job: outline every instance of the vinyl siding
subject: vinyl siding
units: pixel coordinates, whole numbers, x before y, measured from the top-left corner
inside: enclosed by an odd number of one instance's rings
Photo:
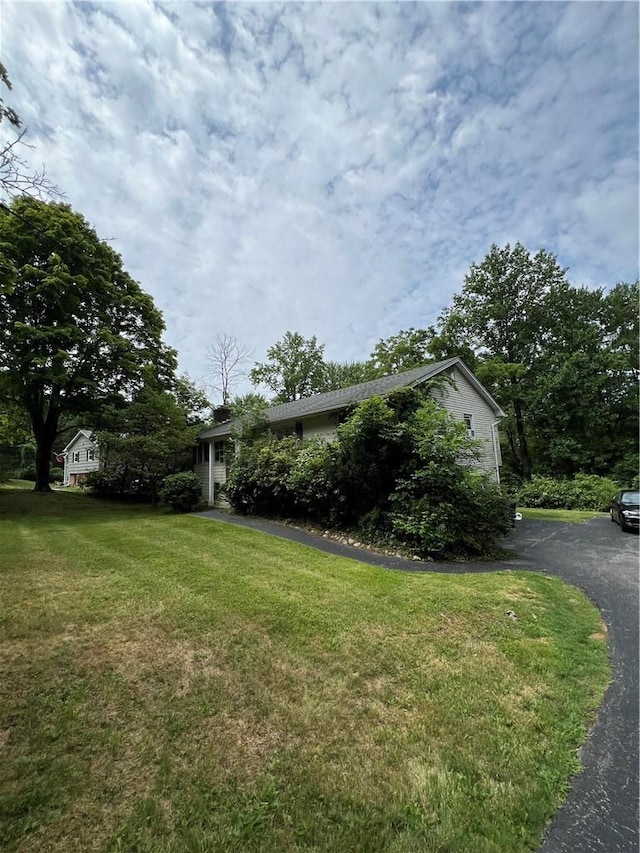
[[[99,469],[99,456],[97,444],[81,434],[68,450],[65,460],[64,469],[64,482],[67,486],[71,481],[72,476],[83,475]],[[94,450],[94,460],[87,460],[87,450]],[[79,453],[79,461],[74,461],[74,453]]]
[[[303,440],[317,438],[327,441],[332,441],[336,435],[336,417],[329,414],[323,414],[304,419],[301,421],[303,425]]]
[[[227,466],[226,462],[219,463],[213,462],[213,483],[225,484],[227,480]],[[216,502],[225,505],[229,502],[226,499],[216,494]],[[213,459],[213,443],[210,450]]]
[[[202,500],[208,503],[209,501],[209,463],[205,462],[206,463],[196,463],[194,466],[194,471],[200,482],[202,490]]]
[[[194,464],[194,470],[201,484],[202,490],[202,500],[212,505],[214,497],[210,490],[209,471],[209,462],[204,462]],[[212,483],[224,484],[227,479],[227,466],[226,462],[212,462]],[[210,452],[209,450],[211,461],[214,457],[214,442],[210,441]],[[228,502],[224,497],[218,497],[216,502],[227,506]]]
[[[464,414],[472,414],[474,419],[475,439],[481,442],[481,455],[478,463],[480,468],[495,475],[496,463],[494,453],[494,439],[492,433],[492,426],[498,419],[490,405],[481,397],[467,379],[459,371],[453,370],[453,384],[444,384],[433,389],[432,393],[433,397],[441,402],[455,419],[459,421],[464,421]],[[500,448],[497,431],[495,427],[495,445],[498,455],[498,464],[501,464]]]

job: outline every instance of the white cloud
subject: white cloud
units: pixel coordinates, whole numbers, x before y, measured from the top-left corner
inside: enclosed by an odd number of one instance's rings
[[[255,349],[257,360],[287,329],[318,336],[331,359],[365,358],[378,339],[406,327],[430,324],[459,288],[470,263],[482,259],[491,243],[520,240],[534,250],[544,245],[588,282],[606,285],[638,275],[638,8],[633,4],[356,4],[28,3],[7,1],[2,6],[1,47],[14,87],[11,100],[30,128],[36,163],[43,161],[70,201],[122,253],[126,266],[165,312],[168,342],[179,349],[182,368],[197,376],[204,372],[204,354],[217,333],[230,333]]]

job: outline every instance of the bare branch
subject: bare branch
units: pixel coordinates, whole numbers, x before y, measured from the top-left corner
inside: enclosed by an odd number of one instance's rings
[[[34,171],[24,158],[20,154],[20,146],[33,150],[34,146],[29,144],[24,140],[28,129],[20,129],[15,137],[0,143],[0,190],[10,198],[17,195],[30,195],[42,200],[44,196],[54,196],[62,199],[64,195],[47,176],[44,165],[40,171]],[[21,128],[21,121],[17,113],[0,99],[0,125],[5,120],[17,130]],[[0,81],[11,91],[11,85],[5,66],[0,62]]]
[[[24,139],[27,129],[23,129],[15,139],[7,141],[0,149],[0,189],[10,197],[17,195],[31,195],[41,199],[46,196],[54,196],[60,198],[64,195],[48,177],[44,165],[40,171],[32,171],[30,165],[18,154],[20,145],[33,150],[34,146],[27,143]]]
[[[213,380],[209,386],[219,394],[223,405],[229,405],[232,390],[240,381],[248,376],[248,371],[244,367],[252,358],[254,353],[253,349],[238,342],[234,336],[225,333],[217,335],[213,343],[209,348],[206,355],[207,367],[207,376]]]

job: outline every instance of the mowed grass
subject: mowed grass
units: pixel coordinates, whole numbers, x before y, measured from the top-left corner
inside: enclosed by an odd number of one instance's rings
[[[600,701],[609,675],[605,630],[597,612],[579,591],[543,574],[510,572],[464,576],[389,572],[325,554],[252,531],[202,518],[166,515],[147,508],[112,505],[79,494],[39,494],[0,492],[0,849],[10,851],[292,851],[521,851],[537,849],[545,824],[563,799],[571,775],[579,768],[576,751]]]
[[[574,523],[582,523],[589,520],[603,515],[603,513],[595,511],[536,508],[517,508],[525,519],[543,520]]]
[[[33,490],[36,482],[19,479],[10,479],[6,482],[0,483],[0,489],[17,490]]]

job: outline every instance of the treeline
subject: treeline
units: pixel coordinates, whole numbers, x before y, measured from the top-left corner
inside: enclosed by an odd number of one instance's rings
[[[324,360],[324,347],[316,339],[289,332],[268,350],[266,361],[255,364],[249,375],[256,389],[265,385],[271,393],[270,404],[286,402],[320,392],[333,390],[437,360],[460,355],[508,414],[501,426],[505,475],[516,480],[529,480],[534,473],[569,478],[579,472],[611,476],[618,482],[630,482],[638,472],[639,283],[619,283],[610,289],[573,286],[553,255],[543,250],[533,255],[519,243],[514,246],[492,247],[483,261],[472,265],[461,290],[432,326],[408,329],[378,343],[366,361],[343,363]],[[235,399],[235,414],[267,403],[267,399],[256,393]]]
[[[267,388],[273,403],[340,388],[451,356],[461,356],[508,414],[501,427],[505,477],[527,482],[534,473],[567,478],[579,472],[609,476],[621,483],[629,483],[638,472],[639,282],[592,289],[571,284],[554,256],[542,250],[533,256],[523,245],[492,247],[482,262],[472,265],[459,292],[434,325],[408,329],[379,342],[365,360],[346,363],[328,361],[318,340],[288,331],[248,373],[257,392],[233,399],[230,378],[242,353],[228,347],[213,358],[223,403],[231,404],[235,414],[268,404],[260,389]],[[127,274],[117,253],[70,206],[23,197],[0,209],[0,472],[25,468],[25,444],[32,446],[37,490],[48,491],[51,463],[78,426],[100,430],[111,460],[127,456],[123,438],[131,439],[130,472],[135,458],[165,458],[156,468],[174,468],[193,435],[193,401],[180,400],[184,390],[176,378],[177,354],[163,342],[164,321],[149,295]],[[137,429],[158,435],[157,440],[133,441]],[[135,424],[135,404],[147,411]],[[186,425],[178,442],[175,422]],[[199,400],[198,422],[207,418]],[[174,404],[184,411],[172,414]]]

